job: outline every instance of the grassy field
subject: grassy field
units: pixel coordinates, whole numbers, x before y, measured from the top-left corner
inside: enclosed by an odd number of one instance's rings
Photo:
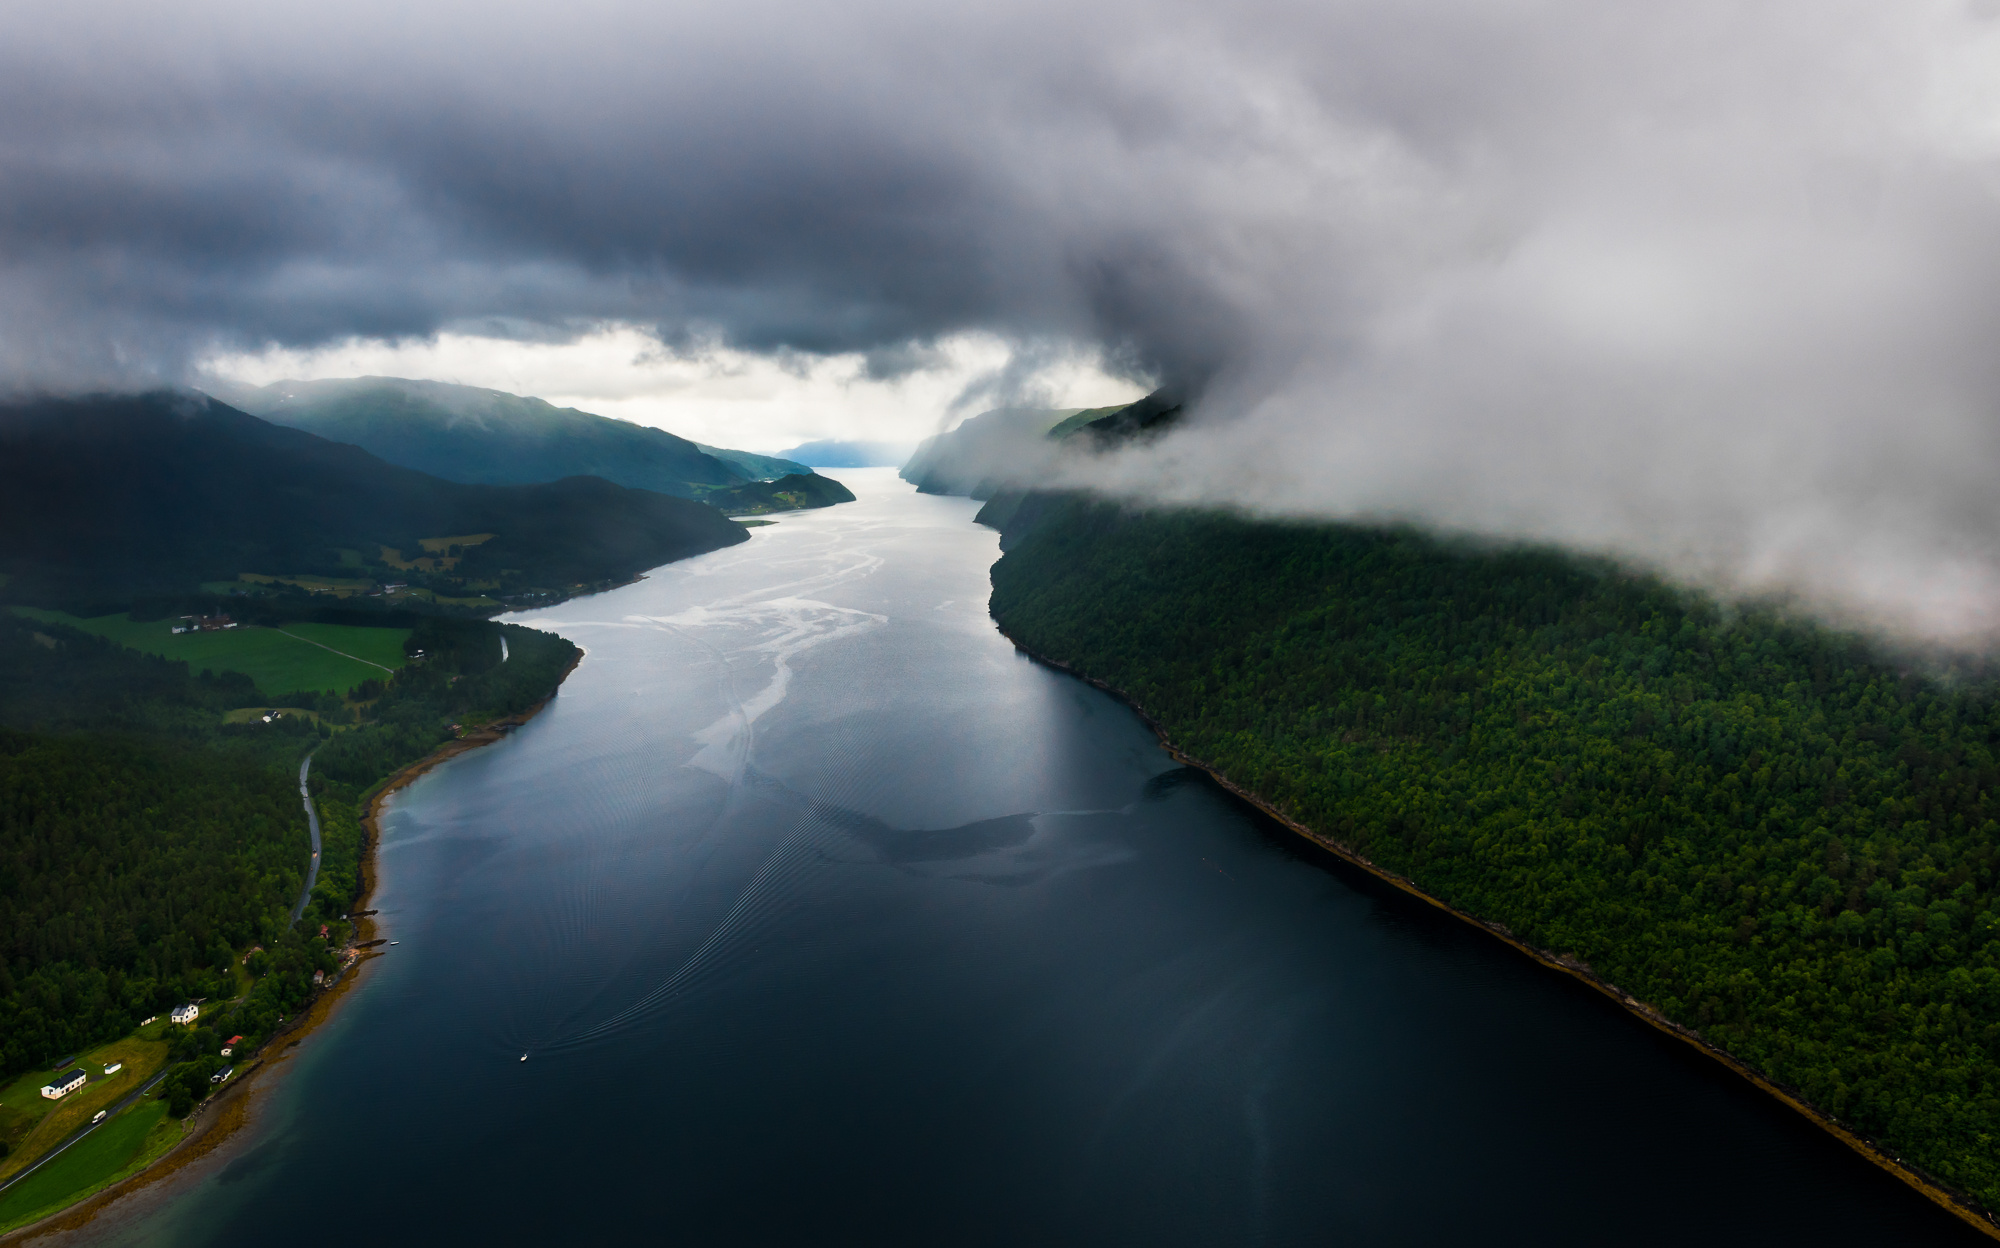
[[[265,692],[326,691],[344,693],[366,680],[383,678],[404,665],[402,647],[410,630],[321,624],[288,625],[282,630],[248,626],[224,631],[172,634],[173,620],[136,622],[123,615],[81,619],[58,612],[16,607],[16,613],[35,620],[59,623],[103,636],[133,649],[187,662],[191,671],[232,670],[248,674]]]
[[[159,1038],[167,1024],[162,1021],[120,1040],[84,1054],[74,1064],[88,1071],[90,1083],[56,1102],[41,1097],[39,1089],[54,1072],[46,1069],[25,1073],[0,1091],[0,1137],[9,1145],[9,1155],[0,1161],[0,1180],[28,1164],[69,1133],[85,1123],[96,1112],[137,1088],[165,1063],[169,1046]],[[125,1068],[108,1078],[101,1073],[105,1065],[121,1061]]]
[[[244,573],[239,576],[239,583],[249,585],[286,584],[317,593],[327,593],[342,597],[365,594],[374,588],[376,582],[367,578],[332,578],[317,576],[278,576]]]
[[[165,1151],[181,1134],[180,1125],[166,1118],[166,1106],[149,1097],[99,1127],[35,1173],[0,1195],[0,1231],[41,1218],[102,1188]]]

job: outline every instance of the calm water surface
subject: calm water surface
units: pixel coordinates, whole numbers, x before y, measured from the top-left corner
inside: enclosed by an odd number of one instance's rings
[[[918,496],[886,470],[841,472],[862,500],[758,529],[748,544],[665,568],[640,584],[520,618],[577,640],[589,654],[547,711],[507,741],[453,761],[396,798],[385,821],[379,905],[397,946],[301,1057],[254,1144],[118,1239],[132,1244],[375,1243],[959,1244],[1982,1243],[1824,1136],[1580,988],[1322,858],[1163,754],[1135,718],[1103,695],[1018,657],[985,614],[995,535],[970,523],[977,503]]]

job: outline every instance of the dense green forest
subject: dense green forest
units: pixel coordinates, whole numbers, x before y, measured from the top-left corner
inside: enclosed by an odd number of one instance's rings
[[[981,516],[1002,529],[1005,554],[993,570],[993,616],[1020,645],[1127,693],[1184,749],[1283,811],[1452,904],[1557,954],[1568,954],[1941,1180],[2000,1209],[2000,702],[1984,677],[1915,670],[1850,637],[1760,609],[1732,609],[1645,577],[1547,551],[1465,549],[1406,530],[1262,523],[1211,513],[1134,510],[1070,495],[997,497]]]
[[[222,1036],[244,1035],[252,1047],[309,999],[313,971],[328,971],[347,927],[341,922],[360,886],[362,799],[384,778],[453,737],[454,728],[525,710],[551,693],[579,652],[562,638],[512,625],[433,617],[407,618],[409,664],[386,684],[369,681],[345,694],[292,695],[287,701],[312,713],[225,723],[230,708],[271,704],[272,698],[240,674],[188,673],[186,665],[125,649],[88,633],[0,614],[0,1079],[125,1033],[141,1019],[192,998],[210,999],[203,1027],[176,1041],[185,1062],[165,1088],[178,1113],[206,1094]],[[299,924],[289,922],[308,865],[309,842],[295,777],[309,750],[323,837],[321,876]]]

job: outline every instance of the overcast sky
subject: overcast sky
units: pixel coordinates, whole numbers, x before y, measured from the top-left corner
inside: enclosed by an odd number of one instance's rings
[[[1793,593],[1838,618],[1977,644],[2000,618],[2000,493],[1993,489],[2000,390],[2000,7],[1988,1],[1247,0],[1240,3],[912,3],[218,4],[9,4],[0,44],[0,368],[16,387],[196,380],[202,367],[394,370],[520,389],[611,411],[757,446],[837,433],[889,436],[1008,397],[1079,404],[1166,378],[1202,394],[1196,429],[1111,471],[1127,488],[1285,513],[1408,517],[1443,528],[1600,548],[1732,590]]]

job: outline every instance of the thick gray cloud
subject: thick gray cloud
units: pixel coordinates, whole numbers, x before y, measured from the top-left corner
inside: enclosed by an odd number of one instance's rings
[[[1846,619],[1967,641],[1987,638],[2000,611],[2000,497],[1992,488],[2000,358],[2000,38],[1987,7],[1948,2],[1607,3],[1603,0],[1250,0],[1246,3],[638,3],[283,6],[190,4],[11,7],[0,51],[0,369],[18,386],[173,378],[208,350],[498,323],[532,336],[620,319],[772,350],[862,350],[885,376],[916,365],[939,335],[979,327],[1034,344],[1100,343],[1131,370],[1205,385],[1197,427],[1118,468],[1130,488],[1289,513],[1404,516],[1468,532],[1545,538],[1607,549],[1745,592],[1792,592]]]

